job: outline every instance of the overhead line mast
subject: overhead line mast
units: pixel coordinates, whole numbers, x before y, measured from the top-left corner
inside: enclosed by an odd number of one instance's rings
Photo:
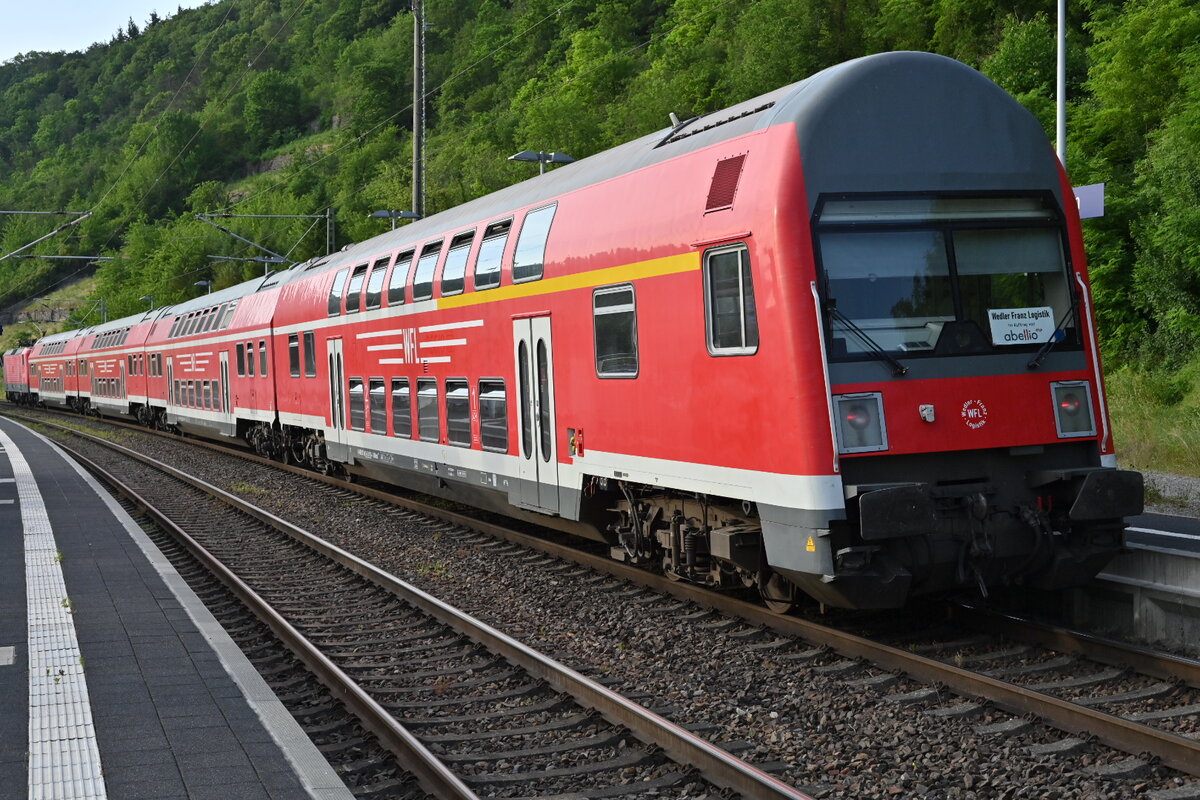
[[[414,19],[414,66],[413,89],[413,157],[412,200],[412,211],[421,216],[425,216],[424,203],[424,188],[425,178],[424,171],[425,85],[424,24],[422,0],[412,0],[412,8]]]

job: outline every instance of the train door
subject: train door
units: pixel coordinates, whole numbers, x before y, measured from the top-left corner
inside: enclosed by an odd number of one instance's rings
[[[556,450],[553,369],[553,355],[551,343],[551,318],[547,315],[513,320],[519,441],[519,506],[555,514],[559,513],[557,455]]]
[[[218,401],[220,405],[220,410],[228,419],[226,435],[236,435],[235,417],[230,402],[229,369],[229,352],[225,350],[219,352],[220,374],[220,387]]]
[[[169,418],[175,412],[172,408],[177,402],[175,391],[173,357],[168,355],[166,373],[167,377],[166,398],[166,406],[168,421],[173,421]]]
[[[330,403],[329,407],[331,420],[330,427],[326,434],[327,442],[331,441],[339,444],[343,443],[346,422],[345,403],[345,387],[343,359],[343,340],[339,338],[332,338],[327,341],[327,356],[329,372]]]

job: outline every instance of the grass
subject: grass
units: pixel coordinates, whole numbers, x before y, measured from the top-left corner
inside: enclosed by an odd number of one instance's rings
[[[1126,468],[1200,477],[1200,359],[1173,373],[1124,367],[1109,374],[1106,379],[1115,446],[1119,461]]]

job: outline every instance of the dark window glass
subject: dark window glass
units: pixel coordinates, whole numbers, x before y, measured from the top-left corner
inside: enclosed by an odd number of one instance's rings
[[[237,373],[239,377],[245,376],[246,369],[245,364],[246,362],[244,344],[238,343],[236,346],[236,351]]]
[[[418,379],[417,388],[419,438],[424,441],[439,441],[440,426],[437,381],[433,379]]]
[[[291,377],[300,377],[300,347],[298,334],[289,334],[288,338],[289,354],[289,367]]]
[[[495,287],[499,285],[501,276],[501,261],[511,228],[512,220],[508,220],[488,226],[485,232],[476,260],[474,276],[474,286],[476,290]]]
[[[593,297],[596,369],[600,377],[636,377],[638,369],[634,291],[631,285],[596,290]]]
[[[350,268],[345,268],[337,272],[332,282],[328,301],[328,315],[333,316],[339,314],[341,310],[341,300],[343,292],[345,280]]]
[[[365,309],[380,308],[382,292],[388,264],[388,257],[377,258],[373,265],[367,283],[366,302]]]
[[[268,377],[268,360],[265,340],[260,340],[258,347],[259,357],[259,374],[263,377]]]
[[[222,321],[220,327],[222,330],[228,328],[237,305],[237,301],[236,300],[228,304],[228,305],[225,309]]]
[[[479,385],[479,395],[481,442],[484,449],[506,452],[508,448],[507,432],[506,388],[503,380],[480,380]]]
[[[315,337],[313,331],[304,332],[304,353],[305,373],[306,377],[316,377],[317,371],[317,358],[315,348]]]
[[[528,213],[522,225],[515,252],[513,270],[513,282],[539,279],[543,276],[545,251],[551,224],[557,205],[550,205]]]
[[[461,293],[464,288],[466,267],[474,235],[472,231],[471,233],[457,235],[453,240],[443,268],[441,283],[441,292],[443,296]]]
[[[388,285],[387,301],[389,306],[399,305],[405,303],[405,294],[409,271],[411,267],[413,256],[413,251],[399,255],[393,268]]]
[[[548,352],[544,339],[539,339],[537,345],[537,381],[539,420],[541,449],[543,461],[549,462],[551,457],[552,435],[550,420],[549,376]]]
[[[758,345],[758,328],[749,257],[744,244],[709,252],[706,256],[706,288],[708,304],[709,348],[711,352],[743,354],[756,352]]]
[[[347,290],[345,303],[346,313],[355,313],[360,310],[361,298],[361,291],[365,279],[367,267],[365,263],[354,268]]]
[[[410,439],[412,435],[412,424],[410,390],[408,378],[392,378],[391,383],[392,409],[392,426],[394,435]]]
[[[362,377],[350,377],[348,394],[350,410],[350,427],[355,430],[364,430],[366,417],[364,385]]]
[[[194,381],[188,381],[188,405],[193,408],[197,407],[196,382]]]
[[[370,421],[372,433],[387,435],[387,395],[383,378],[369,378],[369,387]]]
[[[253,342],[246,342],[246,361],[247,377],[255,377],[255,359],[254,346]]]
[[[532,458],[533,450],[533,442],[532,419],[530,413],[531,404],[529,375],[530,371],[530,362],[527,344],[525,341],[521,341],[518,348],[518,370],[520,385],[520,414],[523,454],[526,459]]]
[[[208,381],[203,382],[204,394],[204,409],[212,409],[212,384]]]
[[[433,278],[441,248],[441,241],[424,247],[416,268],[413,285],[413,295],[414,301],[432,298],[433,288]]]
[[[220,387],[220,381],[212,381],[213,389],[213,407],[217,412],[222,410]]]
[[[445,403],[446,407],[447,437],[450,444],[469,447],[471,443],[470,401],[468,384],[465,379],[447,379]]]

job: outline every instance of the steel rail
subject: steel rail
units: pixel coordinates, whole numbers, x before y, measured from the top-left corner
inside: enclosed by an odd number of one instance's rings
[[[78,430],[43,422],[123,454],[197,488],[288,535],[351,570],[524,669],[619,726],[623,726],[645,744],[660,747],[676,761],[698,769],[706,779],[752,800],[812,800],[810,796],[581,674],[333,544],[219,488],[157,460],[123,446]],[[354,687],[346,696],[386,713],[320,652],[312,648],[317,666],[312,667],[322,679],[326,671],[334,671]],[[417,755],[429,751],[388,715],[389,723],[382,732],[370,729],[386,743],[402,732],[400,743]],[[307,641],[271,609],[263,620],[274,629],[278,623],[285,635]],[[230,572],[229,576],[236,584],[226,584],[241,596],[243,591],[258,597]],[[476,797],[463,787],[468,794],[433,791],[439,798]],[[478,522],[467,517],[446,512],[469,527],[478,528]],[[330,478],[328,482],[358,491],[364,488]],[[205,554],[202,561],[220,564],[197,543],[191,542]],[[167,521],[169,528],[190,540],[186,533]],[[346,688],[330,685],[331,690],[341,697]],[[398,498],[379,492],[378,497],[392,501]],[[309,478],[311,471],[292,469]],[[149,509],[145,499],[133,501]],[[252,456],[276,467],[278,463]],[[421,511],[420,503],[408,506]]]
[[[945,687],[964,697],[982,699],[1016,715],[1034,715],[1054,727],[1073,734],[1080,734],[1131,754],[1150,753],[1172,768],[1200,777],[1200,741],[1128,720],[903,650],[882,644],[803,619],[778,615],[754,604],[693,585],[672,580],[623,563],[476,518],[369,487],[362,486],[216,444],[188,439],[188,442],[278,468],[352,492],[392,504],[521,545],[677,597],[788,636],[793,636],[831,649],[848,658],[868,660],[884,669],[907,674],[920,681]],[[1111,643],[1110,653],[1138,649],[1121,643]],[[1047,639],[1048,643],[1066,634],[1065,630]],[[1134,655],[1129,655],[1129,664],[1139,663]]]
[[[1151,648],[1122,642],[1056,625],[1029,621],[1016,616],[968,602],[957,605],[956,610],[974,623],[1014,639],[1064,653],[1075,654],[1113,666],[1132,669],[1138,672],[1200,688],[1200,661],[1178,655],[1156,651]]]
[[[478,800],[478,796],[472,791],[417,739],[248,585],[198,542],[137,492],[90,459],[66,445],[58,443],[61,448],[140,508],[183,546],[238,598],[254,615],[270,628],[279,639],[380,742],[387,749],[395,755],[401,765],[415,777],[424,790],[439,798],[450,800]],[[126,449],[78,432],[72,433],[121,450],[126,455],[137,455]]]

